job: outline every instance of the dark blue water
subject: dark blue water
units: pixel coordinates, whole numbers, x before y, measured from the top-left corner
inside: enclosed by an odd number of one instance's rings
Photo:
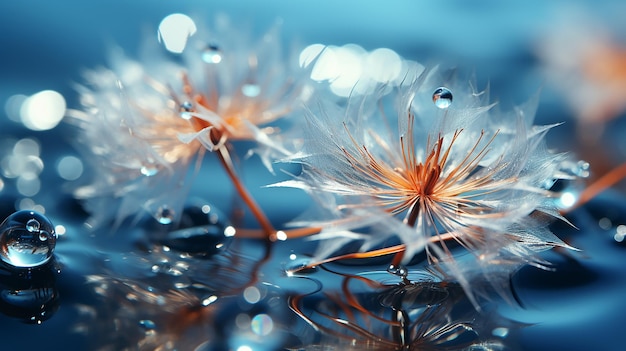
[[[404,343],[412,349],[533,350],[621,350],[626,318],[626,244],[613,238],[619,225],[626,225],[626,202],[619,186],[565,216],[573,226],[558,221],[552,225],[554,233],[581,252],[555,251],[544,257],[554,264],[552,272],[525,266],[511,278],[514,304],[495,298],[479,314],[459,286],[410,266],[409,284],[385,271],[386,260],[330,264],[289,277],[285,271],[306,261],[313,248],[304,240],[280,242],[270,247],[263,242],[223,237],[231,209],[238,205],[225,173],[212,173],[211,183],[194,182],[194,198],[188,202],[186,227],[208,226],[208,232],[174,232],[150,218],[124,221],[117,230],[90,231],[82,225],[89,215],[68,191],[75,184],[58,176],[57,164],[63,156],[79,156],[74,146],[75,130],[63,123],[50,131],[34,132],[11,120],[4,109],[0,118],[0,159],[11,154],[16,141],[29,138],[39,143],[41,189],[31,197],[18,193],[17,179],[0,174],[0,220],[13,213],[26,196],[44,208],[47,217],[66,231],[58,239],[54,258],[42,267],[29,269],[0,268],[0,337],[2,350],[125,349],[230,350],[331,349],[399,349]],[[114,42],[132,54],[144,37],[156,35],[156,26],[164,16],[177,11],[208,18],[220,10],[256,28],[266,28],[278,15],[284,19],[283,29],[295,43],[358,44],[368,50],[389,46],[405,57],[429,64],[438,62],[476,70],[479,82],[491,81],[491,95],[506,106],[523,101],[543,86],[536,123],[567,122],[549,134],[550,147],[582,153],[595,169],[606,170],[624,160],[623,118],[612,119],[598,144],[582,144],[575,136],[575,115],[542,73],[533,43],[550,30],[551,19],[561,11],[566,2],[547,4],[536,1],[506,7],[494,1],[482,6],[462,2],[422,4],[397,0],[384,6],[368,6],[356,1],[341,2],[224,3],[143,1],[95,3],[30,1],[0,4],[0,102],[15,94],[29,95],[48,88],[64,94],[69,108],[79,106],[73,84],[81,81],[82,69],[106,64],[107,48]],[[253,159],[243,177],[256,199],[278,225],[290,221],[307,208],[307,197],[296,191],[272,191],[259,187],[285,178],[275,178]],[[609,23],[617,17],[617,1],[584,9]],[[203,204],[210,204],[218,221],[209,221],[196,210]],[[216,160],[207,159],[197,179],[216,167]]]

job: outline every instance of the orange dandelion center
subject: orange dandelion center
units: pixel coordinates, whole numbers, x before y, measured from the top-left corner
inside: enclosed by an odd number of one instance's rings
[[[351,135],[350,137],[358,153],[352,153],[344,148],[343,152],[350,165],[367,179],[369,184],[367,192],[376,199],[375,203],[393,214],[407,213],[403,221],[410,226],[415,226],[421,211],[429,223],[451,229],[462,223],[456,218],[460,216],[470,216],[477,218],[487,217],[490,207],[481,201],[481,197],[499,190],[503,185],[512,183],[514,179],[497,180],[492,177],[500,168],[479,172],[479,164],[489,150],[487,149],[498,133],[496,132],[490,140],[483,142],[485,132],[481,131],[480,136],[457,165],[449,166],[449,160],[453,146],[463,131],[462,129],[455,131],[446,147],[444,136],[439,136],[433,146],[428,140],[427,145],[428,154],[423,161],[418,161],[415,151],[415,144],[413,136],[414,115],[409,114],[409,127],[407,133],[400,137],[401,157],[400,166],[392,166],[388,163],[375,157],[366,146],[359,144]]]

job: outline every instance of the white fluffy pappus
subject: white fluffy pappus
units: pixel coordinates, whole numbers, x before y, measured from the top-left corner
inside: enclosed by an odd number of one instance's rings
[[[314,220],[307,218],[293,225],[320,226],[321,232],[309,238],[321,241],[313,262],[322,262],[340,253],[361,252],[390,247],[395,239],[404,254],[401,262],[406,264],[418,253],[425,252],[432,266],[454,277],[470,292],[469,275],[480,272],[489,278],[503,271],[510,272],[525,262],[545,269],[548,263],[537,256],[538,252],[558,246],[571,248],[547,229],[550,218],[562,218],[555,206],[549,189],[556,179],[569,176],[560,169],[569,156],[548,151],[544,144],[544,136],[555,125],[541,126],[533,125],[537,99],[504,114],[486,102],[489,94],[476,92],[472,86],[443,80],[436,70],[422,72],[419,77],[396,88],[381,87],[379,94],[351,99],[343,106],[320,103],[309,115],[303,151],[289,159],[303,164],[303,172],[296,179],[272,185],[300,188],[310,193],[325,210],[327,216]],[[461,246],[474,259],[470,269],[465,256],[461,265],[454,246]],[[501,282],[491,281],[496,288]]]
[[[110,67],[85,72],[86,82],[78,87],[82,109],[70,111],[66,120],[79,126],[78,146],[93,169],[93,177],[90,183],[75,190],[74,195],[83,201],[92,218],[87,223],[94,227],[104,226],[113,219],[118,224],[125,218],[137,215],[146,210],[163,224],[175,221],[181,211],[190,186],[194,160],[202,161],[205,151],[225,150],[232,148],[232,140],[246,140],[256,142],[248,154],[257,153],[268,168],[274,158],[288,154],[283,145],[279,127],[271,124],[299,107],[307,95],[308,73],[298,66],[297,57],[283,54],[278,25],[256,38],[234,27],[225,16],[217,16],[210,29],[201,29],[190,39],[181,55],[169,54],[158,44],[156,36],[145,41],[138,61],[127,58],[118,49],[113,52]]]

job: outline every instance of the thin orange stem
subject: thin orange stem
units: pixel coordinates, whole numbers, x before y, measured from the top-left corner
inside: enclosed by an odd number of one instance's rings
[[[346,259],[359,259],[377,257],[396,253],[401,252],[406,250],[406,245],[403,244],[394,246],[365,252],[352,253],[336,256],[312,263],[303,267],[298,268],[297,271],[308,269],[322,264],[336,261]]]
[[[377,257],[393,254],[396,254],[393,259],[392,263],[397,261],[399,262],[403,256],[406,250],[406,244],[401,244],[385,248],[364,252],[360,252],[341,255],[332,257],[319,261],[314,262],[302,267],[299,267],[295,272],[308,269],[323,264],[345,259],[361,259]],[[451,233],[442,234],[428,238],[428,243],[438,243],[442,241],[450,240],[458,238],[458,233],[451,232]]]
[[[286,230],[280,230],[284,235],[286,239],[293,239],[307,236],[320,233],[323,228],[317,227],[305,227],[303,228],[292,229]],[[236,228],[235,232],[237,237],[241,238],[254,239],[259,239],[268,238],[264,230],[243,228]]]
[[[239,178],[235,171],[228,152],[225,147],[220,147],[217,154],[220,161],[232,182],[236,190],[251,211],[253,215],[257,220],[265,233],[266,238],[267,238],[271,241],[276,241],[276,231],[264,213],[249,193]]]
[[[567,213],[583,205],[595,197],[600,193],[622,180],[626,177],[626,163],[624,163],[605,174],[581,192],[577,202],[571,207],[561,212],[563,213]]]

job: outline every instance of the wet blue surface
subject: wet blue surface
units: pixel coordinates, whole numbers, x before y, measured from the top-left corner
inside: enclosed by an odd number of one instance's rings
[[[290,253],[310,252],[307,242],[279,243],[269,254],[262,243],[215,236],[192,244],[212,247],[197,254],[183,246],[187,244],[154,229],[160,227],[148,219],[135,223],[125,222],[118,233],[101,232],[94,236],[81,226],[87,215],[67,191],[67,182],[57,175],[54,164],[60,156],[78,154],[72,146],[75,131],[63,124],[51,131],[32,132],[0,113],[0,141],[32,137],[42,145],[42,189],[35,197],[54,224],[62,224],[68,232],[58,238],[54,261],[35,271],[0,269],[0,337],[3,350],[123,349],[141,349],[138,342],[143,339],[148,350],[177,334],[178,349],[219,350],[249,344],[254,349],[269,350],[323,343],[349,345],[342,335],[372,337],[338,328],[332,317],[344,318],[352,308],[342,284],[348,284],[357,301],[371,312],[359,316],[354,325],[367,326],[387,340],[397,340],[400,331],[377,319],[399,319],[393,296],[402,295],[408,310],[420,310],[410,321],[443,325],[445,317],[475,326],[476,334],[469,332],[456,339],[453,350],[479,340],[485,341],[485,350],[503,344],[510,350],[621,350],[626,319],[626,244],[613,240],[617,225],[626,224],[626,203],[620,189],[608,192],[566,216],[576,228],[563,223],[553,223],[554,233],[582,252],[555,252],[545,255],[554,265],[554,272],[525,267],[512,278],[512,285],[521,307],[495,302],[485,314],[476,314],[459,287],[452,285],[401,285],[399,279],[385,272],[379,262],[331,265],[292,279],[284,276],[284,268],[293,264]],[[543,86],[537,123],[567,122],[549,133],[548,144],[562,151],[579,147],[571,136],[576,122],[564,103],[540,74],[532,43],[549,30],[550,21],[566,3],[533,1],[511,5],[489,0],[480,6],[463,2],[419,4],[413,1],[393,1],[384,6],[366,6],[360,1],[284,2],[277,3],[180,1],[113,1],[98,3],[66,1],[61,4],[42,0],[0,4],[0,103],[14,94],[30,94],[50,88],[65,95],[69,107],[78,107],[74,83],[80,82],[82,69],[106,64],[108,47],[116,43],[132,54],[147,33],[156,37],[156,25],[166,15],[176,11],[209,18],[219,10],[259,28],[267,28],[277,15],[284,19],[283,29],[296,43],[358,44],[367,49],[390,47],[406,58],[424,62],[449,64],[475,71],[479,82],[491,81],[491,95],[506,106],[524,101]],[[276,180],[264,171],[243,174],[253,193],[277,224],[289,221],[307,206],[305,195],[280,189],[280,194],[258,187]],[[198,194],[212,204],[232,204],[233,193],[224,174],[216,175],[210,191],[198,184]],[[620,163],[625,155],[622,139],[624,118],[610,122],[605,145],[598,148]],[[2,178],[5,187],[0,190],[0,220],[12,214],[20,198],[13,180]],[[618,0],[588,6],[590,12],[610,23],[622,14],[613,10]],[[295,297],[301,313],[319,327],[340,331],[340,335],[321,337],[288,307]],[[257,266],[262,273],[255,290],[245,290]],[[237,323],[260,325],[254,333],[242,332]],[[162,243],[192,254],[181,258],[177,252],[163,251]],[[367,279],[389,285],[372,287],[364,280],[350,275],[360,272]],[[179,285],[190,295],[176,296],[164,293]],[[274,324],[266,336],[262,324],[268,319]],[[502,339],[494,329],[505,328],[510,332]],[[158,303],[159,295],[166,297],[168,309]],[[393,344],[376,341],[384,349],[393,349]],[[210,309],[193,308],[209,301]],[[225,248],[214,250],[216,242],[224,242]],[[42,325],[31,323],[35,314]],[[260,164],[252,161],[251,168],[260,169]],[[0,157],[9,149],[3,144]],[[298,205],[285,206],[286,199]],[[216,165],[208,160],[205,169]],[[7,292],[19,290],[19,296]]]

